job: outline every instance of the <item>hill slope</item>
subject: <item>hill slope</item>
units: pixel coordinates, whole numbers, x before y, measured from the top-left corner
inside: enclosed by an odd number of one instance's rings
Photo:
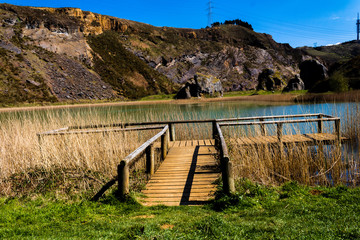
[[[302,57],[302,52],[285,44],[278,44],[268,34],[260,34],[240,26],[227,25],[204,29],[181,29],[162,27],[155,27],[150,25],[102,15],[71,8],[41,8],[21,7],[0,3],[0,52],[1,69],[0,76],[0,102],[35,101],[56,101],[68,99],[86,99],[137,98],[152,94],[171,93],[177,90],[180,84],[184,83],[196,73],[201,73],[219,78],[227,91],[256,88],[258,75],[265,69],[271,69],[278,73],[286,80],[298,72],[298,64]]]

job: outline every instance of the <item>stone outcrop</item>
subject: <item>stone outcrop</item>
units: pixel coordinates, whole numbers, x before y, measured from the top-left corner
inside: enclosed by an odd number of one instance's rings
[[[310,89],[318,82],[325,80],[328,76],[328,69],[321,63],[317,60],[307,60],[302,62],[299,66],[300,70],[300,76],[304,83],[306,89]]]
[[[296,91],[305,90],[305,85],[301,78],[299,74],[296,75],[296,76],[289,81],[287,86],[285,87],[283,91],[285,92]]]
[[[258,83],[257,90],[263,90],[268,91],[281,90],[285,85],[286,84],[280,73],[275,71],[271,69],[266,69],[262,71],[258,78]]]
[[[163,27],[155,27],[150,25],[84,11],[76,8],[41,8],[23,7],[0,3],[0,25],[0,51],[4,53],[0,61],[9,71],[11,78],[0,73],[0,85],[6,86],[12,78],[19,80],[19,89],[30,89],[29,94],[35,92],[40,96],[35,88],[44,88],[40,91],[58,99],[107,98],[140,98],[147,95],[173,93],[184,84],[188,87],[183,90],[186,97],[225,91],[253,90],[259,85],[269,90],[282,88],[287,80],[299,73],[299,64],[304,54],[299,50],[291,48],[288,44],[280,44],[275,42],[270,35],[257,33],[241,26],[223,26],[201,29],[190,29]],[[193,77],[197,72],[221,80],[221,89],[213,90],[205,85],[199,90],[191,86],[202,84],[195,83]],[[267,69],[271,69],[274,73],[258,77]],[[59,65],[70,63],[68,73]],[[66,81],[56,72],[64,72]],[[23,66],[16,74],[10,69],[18,69]],[[45,49],[42,53],[38,53],[38,48]],[[50,72],[42,67],[49,66]],[[38,87],[34,82],[42,83]],[[79,76],[71,73],[77,71]],[[52,62],[61,59],[58,63]],[[80,79],[78,84],[75,79]],[[86,91],[80,90],[86,87]],[[42,80],[36,79],[41,76]]]
[[[193,76],[193,78],[186,82],[184,86],[181,88],[175,97],[177,99],[188,99],[192,97],[200,97],[204,94],[207,94],[211,96],[217,96],[215,95],[222,97],[223,93],[223,88],[220,80],[212,76],[207,76],[202,74],[198,74]]]

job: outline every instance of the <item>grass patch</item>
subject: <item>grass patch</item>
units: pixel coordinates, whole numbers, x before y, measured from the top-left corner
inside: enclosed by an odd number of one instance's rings
[[[164,100],[173,100],[176,94],[167,94],[169,95],[163,94],[159,94],[161,95],[152,95],[141,98],[140,101],[147,101]]]
[[[17,199],[5,198],[0,199],[0,238],[15,239],[21,238],[30,239],[38,238],[53,239],[107,238],[116,239],[358,239],[360,235],[360,189],[354,189],[343,187],[332,188],[306,187],[293,182],[287,183],[279,187],[268,187],[252,183],[247,180],[241,180],[236,183],[237,193],[230,197],[220,196],[213,204],[202,207],[190,207],[186,206],[174,207],[157,206],[148,208],[140,205],[131,198],[124,202],[120,202],[111,195],[99,202],[80,201],[68,202],[47,197]]]

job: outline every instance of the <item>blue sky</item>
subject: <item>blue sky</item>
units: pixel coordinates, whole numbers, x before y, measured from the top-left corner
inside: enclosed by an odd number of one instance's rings
[[[253,25],[254,31],[271,34],[276,41],[289,44],[294,47],[303,46],[325,45],[348,41],[356,39],[356,20],[357,14],[360,10],[360,0],[246,0],[212,0],[212,20],[221,22],[238,18]],[[147,23],[156,26],[163,26],[187,28],[203,28],[207,26],[208,20],[208,6],[209,0],[189,0],[175,1],[155,0],[151,1],[147,0],[122,0],[118,1],[100,0],[9,0],[5,3],[27,6],[60,7],[76,7],[85,10],[112,16]]]

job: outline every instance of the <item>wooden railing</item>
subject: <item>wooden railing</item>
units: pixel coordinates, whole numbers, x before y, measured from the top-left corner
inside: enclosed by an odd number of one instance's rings
[[[118,193],[120,197],[123,197],[129,193],[129,166],[139,159],[146,152],[146,169],[147,173],[151,175],[154,174],[155,165],[154,154],[154,142],[161,138],[161,158],[164,160],[167,154],[169,141],[168,132],[168,125],[165,125],[161,131],[143,144],[133,152],[123,159],[118,166]]]
[[[218,122],[213,122],[213,131],[215,140],[215,144],[218,149],[219,149],[220,153],[220,162],[222,174],[223,187],[223,191],[227,194],[229,194],[233,192],[235,192],[235,188],[233,170],[233,165],[229,158],[228,149],[223,135],[220,126]]]
[[[258,120],[260,121],[246,122],[234,122],[239,120],[226,122],[222,121],[219,123],[220,127],[227,126],[240,126],[259,125],[261,130],[261,134],[265,136],[267,135],[265,125],[276,125],[276,131],[277,137],[280,143],[282,140],[283,132],[283,128],[284,124],[308,123],[317,122],[317,132],[322,134],[323,130],[323,126],[324,122],[328,122],[333,121],[334,123],[334,132],[336,139],[340,144],[341,137],[340,132],[340,118],[330,116],[322,114],[305,114],[303,115],[294,115],[282,116],[266,117],[246,118],[245,120],[249,119],[250,120]],[[264,121],[267,119],[291,118],[308,117],[318,117],[313,119],[300,119],[282,120]]]

